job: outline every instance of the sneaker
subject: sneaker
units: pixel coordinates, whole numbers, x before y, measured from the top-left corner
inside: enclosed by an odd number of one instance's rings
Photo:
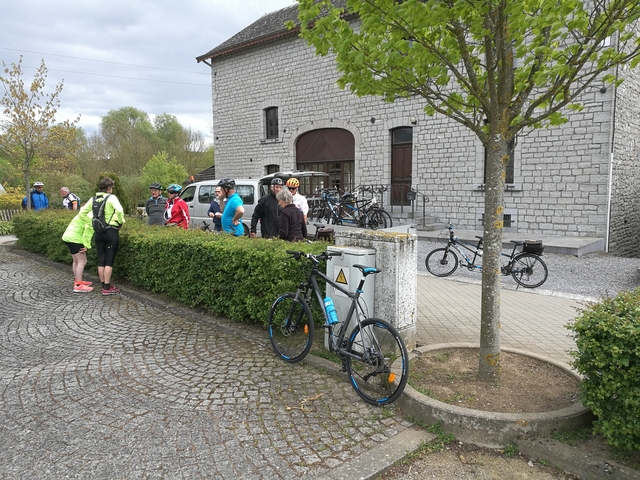
[[[93,291],[93,288],[87,285],[86,285],[79,283],[75,283],[74,286],[74,290],[72,290],[76,293],[87,293]]]
[[[118,294],[120,293],[120,289],[119,289],[113,285],[112,284],[109,290],[102,288],[102,294],[106,296],[107,295],[113,295]]]
[[[87,286],[92,286],[92,282],[88,281],[81,281],[80,283]]]

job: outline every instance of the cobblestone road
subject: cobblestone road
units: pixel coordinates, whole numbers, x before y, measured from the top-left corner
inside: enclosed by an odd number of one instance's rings
[[[168,478],[265,479],[326,478],[361,458],[362,454],[411,427],[395,410],[374,408],[362,403],[346,381],[307,365],[288,365],[277,359],[269,347],[265,331],[247,324],[232,324],[125,290],[121,296],[103,297],[97,290],[89,294],[73,294],[71,269],[7,247],[0,254],[0,478]],[[303,400],[320,397],[304,404],[305,410],[299,408]]]

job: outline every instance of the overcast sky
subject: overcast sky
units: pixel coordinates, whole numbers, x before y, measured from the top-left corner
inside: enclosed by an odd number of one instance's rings
[[[208,67],[203,63],[197,63],[195,57],[208,52],[265,14],[295,4],[293,0],[0,0],[0,58],[8,67],[22,56],[26,88],[43,58],[49,71],[46,90],[50,92],[61,80],[65,80],[57,120],[71,120],[81,115],[80,125],[89,134],[97,130],[101,118],[111,110],[131,106],[144,111],[151,116],[164,113],[175,115],[183,126],[199,131],[211,142],[211,85]]]

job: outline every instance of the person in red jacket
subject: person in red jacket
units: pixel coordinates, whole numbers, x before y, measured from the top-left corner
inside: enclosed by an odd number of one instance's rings
[[[172,184],[167,187],[168,197],[164,213],[165,225],[170,226],[179,226],[187,230],[189,226],[189,218],[188,206],[185,201],[180,198],[179,195],[182,189],[180,185],[176,184]]]

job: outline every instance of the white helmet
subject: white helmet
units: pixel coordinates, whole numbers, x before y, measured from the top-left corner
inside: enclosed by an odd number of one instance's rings
[[[34,188],[39,186],[43,186],[45,185],[41,182],[37,181],[36,182],[35,181],[33,185],[34,187]]]

